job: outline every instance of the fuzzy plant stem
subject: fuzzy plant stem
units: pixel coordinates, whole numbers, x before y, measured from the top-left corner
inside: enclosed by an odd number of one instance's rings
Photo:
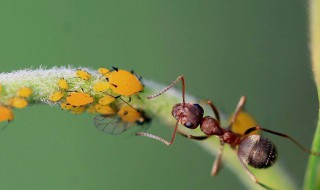
[[[61,68],[26,70],[17,71],[10,73],[4,73],[0,74],[0,84],[4,87],[1,101],[11,96],[14,96],[18,89],[22,87],[32,87],[33,93],[29,100],[29,104],[33,105],[41,103],[52,105],[54,104],[47,100],[49,96],[57,90],[57,82],[59,78],[63,78],[67,80],[74,78],[75,69],[70,67],[66,68]],[[140,93],[141,99],[132,102],[135,106],[143,110],[147,113],[153,116],[153,118],[161,121],[168,126],[175,126],[175,121],[171,114],[171,110],[173,105],[182,101],[181,92],[171,89],[167,92],[156,98],[151,100],[147,100],[146,96],[154,94],[162,90],[165,86],[148,80],[144,80],[145,88],[144,93]],[[286,172],[281,167],[279,162],[269,169],[259,170],[251,168],[250,169],[262,183],[266,184],[275,189],[288,189],[293,190],[297,189],[294,183]],[[253,182],[245,172],[238,159],[235,151],[228,146],[225,146],[222,163],[234,172],[243,183],[247,189],[264,189]],[[212,162],[214,157],[218,151],[219,143],[217,139],[213,137],[203,141],[193,141],[199,145],[199,146],[213,155]],[[92,76],[91,82],[93,82],[99,78],[99,74],[97,72],[87,68],[82,68],[89,72]],[[186,99],[187,102],[200,102],[199,100],[187,94]],[[83,91],[90,93],[90,85],[79,84]],[[213,112],[206,106],[204,106],[205,114],[210,116]],[[200,132],[196,130],[194,131],[185,131],[196,135]],[[210,168],[212,163],[208,163],[208,175],[210,175]],[[222,123],[226,123],[226,117],[222,116]],[[154,141],[151,139],[144,139],[147,141]],[[167,127],[163,126],[164,131]],[[136,137],[140,139],[145,137]],[[75,88],[78,84],[74,84]],[[152,143],[160,143],[155,141]],[[95,94],[89,94],[94,96]]]
[[[320,91],[319,93],[320,85],[320,0],[309,0],[309,12],[310,34],[310,48],[311,58],[313,69],[316,84],[318,93],[318,98],[320,101]],[[315,156],[310,156],[308,166],[305,177],[304,190],[313,190],[320,189],[320,158]],[[320,152],[320,109],[318,114],[318,123],[313,142],[312,151]]]

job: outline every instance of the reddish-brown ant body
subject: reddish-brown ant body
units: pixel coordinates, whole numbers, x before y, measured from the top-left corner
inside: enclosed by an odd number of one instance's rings
[[[285,134],[262,128],[259,126],[254,126],[246,130],[245,134],[239,134],[235,133],[230,129],[236,120],[239,113],[245,104],[246,99],[245,95],[241,97],[229,124],[227,128],[221,128],[220,115],[216,107],[209,101],[207,102],[213,111],[215,118],[208,116],[203,117],[204,111],[202,107],[199,104],[185,103],[185,81],[183,76],[179,76],[173,83],[158,93],[147,98],[151,99],[161,95],[172,87],[181,79],[182,85],[182,96],[183,102],[173,106],[172,110],[172,114],[177,121],[171,138],[170,142],[158,136],[143,132],[136,133],[137,136],[143,136],[155,139],[167,145],[171,145],[174,141],[177,131],[185,137],[196,140],[204,140],[212,136],[218,137],[220,141],[220,145],[218,154],[212,168],[211,175],[216,175],[220,167],[224,144],[228,144],[237,151],[237,154],[241,164],[244,168],[246,172],[254,182],[267,189],[271,189],[271,188],[259,182],[259,181],[248,168],[247,164],[255,168],[267,168],[273,165],[277,157],[277,150],[274,144],[268,139],[257,134],[249,134],[254,131],[263,131],[289,139],[302,149],[303,151],[313,155],[320,156],[320,153],[312,152],[301,145],[295,140],[289,136]],[[197,136],[187,135],[177,130],[179,123],[190,129],[196,129],[199,125],[201,130],[205,135],[203,136]]]

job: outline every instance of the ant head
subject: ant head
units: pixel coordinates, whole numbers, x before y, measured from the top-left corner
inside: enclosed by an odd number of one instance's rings
[[[207,116],[202,119],[200,127],[201,131],[207,135],[217,135],[219,136],[223,134],[223,131],[221,127],[220,126],[220,122],[216,119],[209,116]]]
[[[259,135],[248,135],[241,140],[239,145],[238,152],[239,156],[242,160],[242,161],[255,168],[267,168],[273,165],[276,160],[277,156],[277,151],[275,145],[268,139]]]
[[[193,129],[198,128],[196,127],[200,124],[203,117],[204,110],[203,109],[199,104],[185,103],[179,103],[174,106],[172,110],[172,114],[175,118],[177,120],[183,125],[188,128]]]

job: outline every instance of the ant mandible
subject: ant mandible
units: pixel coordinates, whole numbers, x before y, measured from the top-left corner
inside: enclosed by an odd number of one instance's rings
[[[320,153],[311,151],[304,147],[291,137],[285,134],[263,128],[258,125],[247,129],[244,134],[237,134],[230,130],[236,120],[239,113],[245,104],[246,99],[245,95],[241,97],[235,110],[231,118],[231,120],[227,128],[221,128],[220,115],[218,110],[211,101],[206,101],[211,108],[214,114],[215,118],[208,116],[203,117],[204,111],[202,107],[199,104],[185,103],[185,81],[183,76],[181,75],[170,85],[158,93],[146,98],[153,99],[165,92],[174,86],[180,79],[182,83],[182,103],[175,104],[172,109],[172,114],[177,121],[170,141],[168,141],[158,136],[149,133],[141,132],[136,133],[137,136],[143,136],[157,140],[169,146],[173,143],[177,132],[188,138],[196,140],[204,140],[212,136],[218,137],[220,141],[220,145],[217,157],[213,164],[211,175],[214,176],[218,173],[221,162],[223,152],[224,144],[229,144],[234,149],[236,149],[238,158],[245,171],[254,182],[267,189],[271,189],[271,188],[260,182],[247,167],[247,164],[255,168],[267,168],[273,165],[277,157],[277,150],[274,144],[269,139],[257,134],[249,134],[254,131],[263,131],[289,139],[299,147],[302,151],[316,156],[320,156]],[[201,136],[186,135],[178,130],[178,124],[180,123],[190,129],[196,129],[199,125],[201,130],[205,135]]]

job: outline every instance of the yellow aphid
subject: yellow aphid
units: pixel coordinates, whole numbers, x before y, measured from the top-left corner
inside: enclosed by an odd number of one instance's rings
[[[111,71],[109,69],[103,68],[99,68],[98,71],[100,74],[105,75],[109,73]]]
[[[95,106],[91,105],[87,108],[87,112],[93,114],[91,113],[96,113],[96,111]]]
[[[86,107],[87,106],[75,106],[77,107],[73,107],[70,109],[71,113],[76,114],[80,114],[84,112]]]
[[[62,78],[58,80],[58,87],[62,89],[67,90],[69,89],[69,86],[66,80]]]
[[[90,95],[83,92],[74,92],[70,94],[66,99],[68,104],[69,104],[73,106],[81,106],[86,105],[92,103],[94,99],[90,96]]]
[[[11,98],[9,102],[10,106],[14,107],[15,108],[25,108],[28,104],[27,100],[23,99],[25,98],[17,97],[13,97],[15,98]]]
[[[18,90],[18,96],[21,97],[28,98],[32,93],[32,89],[28,87],[24,87]]]
[[[247,112],[241,111],[238,115],[234,123],[231,127],[231,130],[236,133],[239,134],[243,135],[247,129],[248,129],[257,125],[257,124],[253,117],[249,114]],[[249,134],[256,134],[260,133],[257,131],[255,131],[251,133]]]
[[[0,105],[0,122],[8,121],[9,122],[13,120],[14,119],[14,115],[11,109],[5,106]]]
[[[98,103],[101,105],[107,105],[113,102],[114,100],[115,102],[115,98],[109,95],[107,95],[99,99]]]
[[[124,106],[117,112],[119,113],[117,113],[120,118],[121,116],[122,121],[131,123],[139,121],[142,117],[141,113],[135,109],[130,106]]]
[[[112,71],[108,77],[108,80],[110,84],[110,87],[113,91],[114,92],[120,95],[122,95],[129,96],[139,92],[143,91],[143,87],[144,88],[141,82],[137,76],[125,70],[117,69],[113,71]]]
[[[99,92],[105,91],[110,88],[109,83],[107,82],[96,82],[98,83],[94,84],[93,89],[94,91]]]
[[[95,107],[96,112],[107,115],[113,114],[115,113],[113,109],[109,106],[105,105],[95,104],[94,109]]]
[[[76,76],[84,80],[90,80],[91,76],[92,75],[87,72],[87,71],[79,69],[77,70],[76,71]]]
[[[62,100],[60,99],[64,96],[64,92],[59,91],[54,93],[49,97],[49,100],[53,102],[58,102],[56,101]]]
[[[73,108],[74,107],[66,102],[62,102],[60,105],[61,109],[65,110],[69,110]]]

